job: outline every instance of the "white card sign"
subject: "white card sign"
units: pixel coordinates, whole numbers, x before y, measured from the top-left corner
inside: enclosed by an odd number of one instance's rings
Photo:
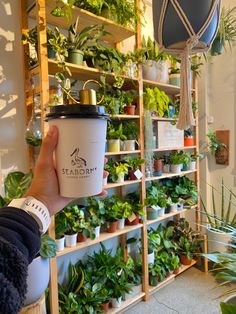
[[[176,125],[174,125],[167,121],[158,121],[157,124],[158,147],[159,149],[172,148],[183,147],[184,145],[184,131],[176,128]]]
[[[143,175],[141,171],[139,169],[135,171],[134,174],[139,181],[141,179]]]

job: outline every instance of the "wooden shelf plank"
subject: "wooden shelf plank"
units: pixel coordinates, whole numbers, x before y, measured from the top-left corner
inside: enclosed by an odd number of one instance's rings
[[[94,14],[85,10],[75,7],[74,8],[72,14],[72,18],[70,22],[64,17],[57,17],[53,16],[50,12],[52,11],[55,6],[55,1],[46,1],[46,17],[47,23],[54,25],[60,28],[68,29],[70,25],[74,23],[79,15],[79,20],[78,31],[80,31],[84,28],[95,24],[98,25],[104,25],[106,31],[111,34],[104,36],[104,40],[108,42],[113,44],[117,42],[120,42],[126,39],[135,35],[135,31],[129,28],[119,25],[112,21],[100,16],[97,16]],[[29,12],[29,16],[36,19],[36,6]]]
[[[147,225],[150,225],[163,220],[173,217],[177,215],[179,215],[187,211],[189,209],[185,208],[183,210],[169,213],[170,214],[166,214],[162,216],[160,216],[156,219],[152,220],[147,220]]]
[[[181,147],[165,148],[157,148],[153,149],[153,152],[160,152],[165,151],[180,150],[185,150],[196,149],[196,146],[183,146],[185,147]]]
[[[136,150],[134,151],[126,151],[112,152],[106,152],[105,155],[106,156],[120,155],[129,154],[137,154],[141,152],[141,150]]]
[[[153,81],[147,80],[144,79],[143,81],[144,87],[153,86],[153,87],[157,87],[166,92],[166,94],[170,95],[174,95],[180,93],[180,87],[168,84],[165,84]]]
[[[179,119],[175,118],[161,117],[156,117],[154,116],[153,115],[152,120],[157,121],[164,121],[175,122]]]
[[[193,260],[192,261],[190,265],[181,265],[181,268],[178,274],[175,275],[175,277],[179,275],[185,271],[190,268],[197,263],[195,262],[197,261]]]
[[[114,83],[115,79],[115,77],[113,73],[109,73],[101,71],[95,68],[90,67],[81,65],[78,65],[66,62],[66,65],[70,70],[72,74],[74,79],[82,79],[85,81],[89,79],[100,80],[100,76],[102,75],[106,75],[106,81],[110,83]],[[136,79],[132,79],[126,76],[122,76],[125,80],[124,86],[123,84],[124,89],[133,89],[137,87],[138,80]],[[50,75],[54,75],[60,70],[57,65],[57,61],[50,59],[48,59],[49,73]]]
[[[139,119],[140,117],[140,115],[130,115],[121,114],[117,115],[110,115],[110,118],[113,119]]]
[[[147,181],[145,182],[151,181],[162,180],[160,179],[170,178],[178,176],[183,176],[189,174],[194,173],[198,170],[191,170],[187,171],[181,171],[181,173],[165,173],[161,176],[152,177],[144,179]]]
[[[110,314],[121,313],[125,311],[123,310],[126,310],[135,303],[139,301],[144,297],[145,293],[143,292],[142,292],[138,294],[132,298],[129,299],[125,301],[122,301],[121,307],[119,308],[112,308],[106,313]]]
[[[79,243],[74,247],[66,247],[63,251],[59,252],[57,252],[57,256],[62,256],[72,252],[78,251],[79,250],[96,244],[110,239],[130,232],[134,230],[140,229],[143,225],[141,224],[137,224],[139,225],[129,226],[125,226],[124,229],[118,230],[114,233],[112,233],[102,232],[98,238],[96,238],[93,240],[88,239],[87,241]]]
[[[109,183],[102,188],[106,189],[110,189],[113,188],[120,187],[128,185],[140,183],[142,181],[140,180],[128,180],[122,183]]]

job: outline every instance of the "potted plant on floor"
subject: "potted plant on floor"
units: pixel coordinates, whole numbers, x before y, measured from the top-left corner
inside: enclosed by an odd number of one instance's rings
[[[220,208],[217,208],[215,193],[218,190],[213,186],[211,186],[212,194],[212,212],[206,205],[201,197],[201,203],[203,211],[206,215],[209,223],[207,226],[208,246],[208,252],[227,252],[228,248],[228,245],[232,240],[235,230],[233,227],[231,227],[236,219],[236,214],[232,219],[231,216],[232,207],[235,206],[235,201],[236,195],[232,191],[232,190],[225,186],[223,178],[222,177],[221,186],[221,193],[220,191],[221,199]],[[228,204],[226,208],[225,201],[228,200]],[[229,192],[229,196],[225,195]],[[218,213],[220,213],[220,217],[218,217]]]
[[[120,142],[121,140],[125,140],[127,139],[125,135],[123,133],[123,125],[121,124],[119,124],[117,128],[113,123],[108,123],[107,135],[108,151],[111,152],[119,152],[120,150]]]
[[[123,133],[126,138],[127,139],[123,141],[123,150],[126,151],[135,151],[135,144],[137,140],[138,133],[138,129],[137,124],[136,122],[128,122],[124,124],[123,125]]]
[[[184,146],[188,147],[189,146],[194,146],[194,132],[193,128],[189,128],[185,130],[184,131]]]

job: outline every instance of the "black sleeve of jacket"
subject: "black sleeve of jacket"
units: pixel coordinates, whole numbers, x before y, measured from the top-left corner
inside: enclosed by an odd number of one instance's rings
[[[22,210],[11,207],[7,207],[0,209],[0,314],[17,314],[23,305],[27,287],[26,283],[28,264],[31,263],[34,257],[39,250],[40,246],[40,234],[38,225],[34,219],[28,214]]]

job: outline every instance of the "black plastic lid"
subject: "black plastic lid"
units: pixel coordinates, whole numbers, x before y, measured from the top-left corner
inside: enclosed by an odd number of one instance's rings
[[[104,106],[90,105],[82,105],[77,104],[73,105],[59,105],[50,107],[50,111],[46,116],[46,121],[54,119],[64,119],[77,118],[108,119],[109,115],[105,113],[105,111]]]

